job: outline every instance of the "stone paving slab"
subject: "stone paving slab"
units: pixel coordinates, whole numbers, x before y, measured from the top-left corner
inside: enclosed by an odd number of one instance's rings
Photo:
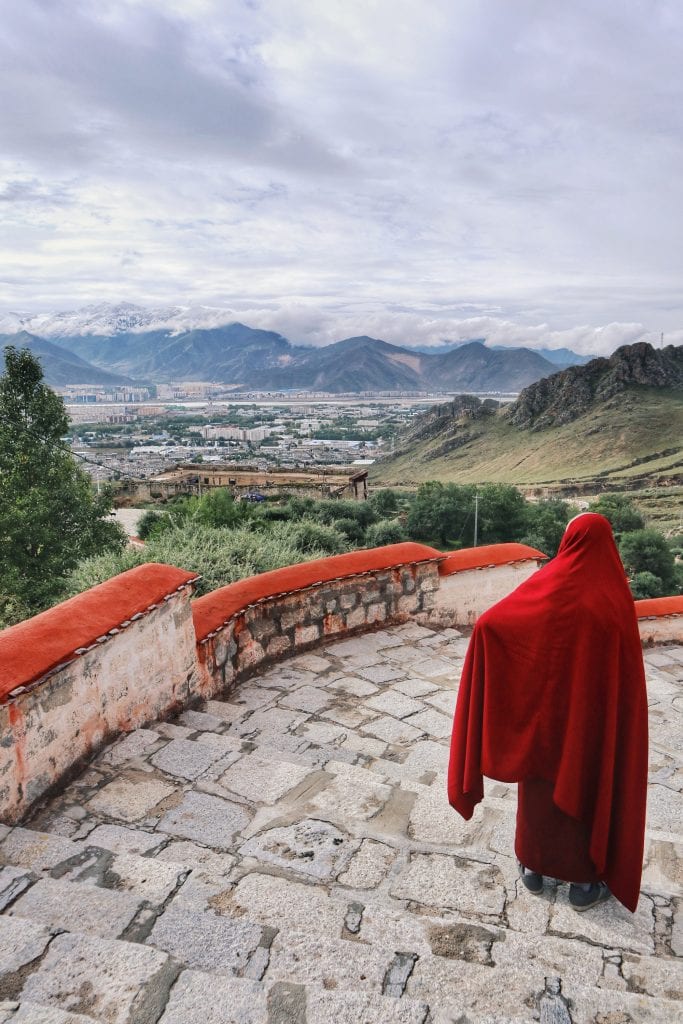
[[[107,889],[48,878],[37,881],[10,909],[9,914],[18,919],[40,923],[53,930],[79,931],[105,938],[117,938],[133,920],[140,907],[140,900],[130,895]]]
[[[209,700],[174,723],[159,722],[112,745],[60,795],[35,814],[36,826],[0,830],[0,995],[0,1016],[48,1024],[160,1024],[330,1024],[644,1024],[670,1024],[681,1016],[683,937],[683,748],[681,734],[683,648],[668,646],[645,652],[652,730],[647,843],[640,904],[632,916],[613,899],[580,916],[567,904],[567,886],[548,881],[541,897],[530,895],[519,880],[513,849],[517,787],[487,780],[485,800],[466,823],[448,806],[445,789],[451,720],[467,637],[412,624],[322,646],[318,650],[266,668],[222,700]],[[123,907],[137,911],[127,924],[117,915]],[[86,930],[122,934],[124,939],[102,938]]]
[[[168,1004],[158,1024],[269,1024],[265,992],[257,982],[239,978],[228,978],[198,971],[183,971],[173,989]]]
[[[234,919],[209,913],[195,913],[172,906],[157,918],[147,943],[168,953],[188,967],[230,974],[244,968],[251,954],[260,943],[262,928],[244,919]]]
[[[19,998],[68,1011],[83,1013],[110,1024],[155,1024],[166,1003],[170,987],[178,970],[165,953],[130,943],[101,939],[74,934],[62,934],[54,938],[45,957],[36,971],[29,976]]]

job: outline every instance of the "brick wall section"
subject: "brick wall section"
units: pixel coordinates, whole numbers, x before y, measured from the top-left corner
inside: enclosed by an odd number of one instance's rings
[[[415,619],[422,622],[431,622],[439,589],[438,560],[433,560],[335,580],[255,604],[236,615],[216,633],[198,645],[200,662],[204,670],[204,688],[206,692],[227,690],[265,663],[275,661],[330,640]]]

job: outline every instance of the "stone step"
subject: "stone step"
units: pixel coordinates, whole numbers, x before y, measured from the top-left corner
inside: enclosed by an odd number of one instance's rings
[[[0,1003],[0,1024],[99,1024],[94,1018],[90,1016],[63,1010],[29,1001],[13,1002]]]

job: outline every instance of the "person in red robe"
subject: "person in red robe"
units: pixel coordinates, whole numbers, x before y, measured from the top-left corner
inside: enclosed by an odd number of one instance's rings
[[[448,802],[467,820],[483,797],[483,777],[519,784],[515,850],[526,887],[541,892],[544,875],[570,883],[570,901],[576,909],[585,909],[612,894],[632,912],[638,903],[643,856],[648,760],[647,703],[643,660],[634,602],[607,518],[587,512],[569,522],[556,557],[478,619],[467,651],[454,715],[447,783]]]

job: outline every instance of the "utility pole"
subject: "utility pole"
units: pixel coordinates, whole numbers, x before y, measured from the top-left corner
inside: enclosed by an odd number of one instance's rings
[[[478,509],[479,495],[475,493],[475,504],[474,527],[474,547],[476,547],[478,543]]]
[[[664,346],[664,332],[662,331],[660,335],[660,348],[663,348]]]

